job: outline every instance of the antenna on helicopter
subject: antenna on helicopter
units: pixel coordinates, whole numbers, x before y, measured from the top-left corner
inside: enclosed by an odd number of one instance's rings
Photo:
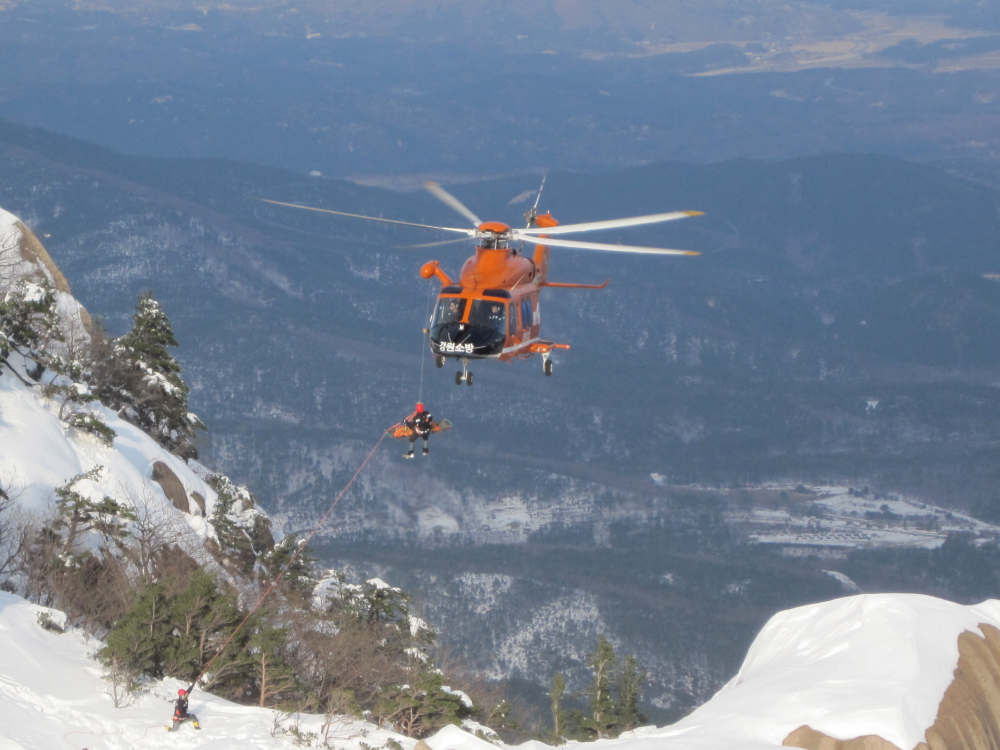
[[[537,211],[541,195],[544,188],[547,177],[547,172],[543,176],[541,184],[536,196],[536,199],[533,206],[529,210],[525,212],[524,216],[527,222],[526,229],[531,227],[538,215]]]
[[[544,173],[540,187],[537,193],[535,201],[532,207],[523,214],[527,222],[526,229],[530,229],[535,222],[538,215],[538,208],[542,192],[544,188],[547,177],[547,173]],[[517,252],[521,253],[525,244],[525,240],[522,240]]]

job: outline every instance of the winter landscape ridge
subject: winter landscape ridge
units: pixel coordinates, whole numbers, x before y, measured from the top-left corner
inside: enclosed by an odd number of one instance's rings
[[[951,750],[980,747],[996,734],[1000,672],[1000,602],[963,606],[922,595],[859,595],[775,614],[756,638],[739,672],[706,704],[672,726],[642,728],[600,743],[635,749],[722,750],[793,746],[814,749],[825,747]],[[0,692],[4,697],[4,746],[10,750],[39,747],[129,748],[134,746],[240,748],[302,746],[312,731],[317,737],[328,717],[305,715],[282,719],[275,711],[240,706],[197,692],[195,707],[206,727],[201,734],[160,735],[169,695],[181,684],[172,679],[147,684],[131,706],[115,709],[109,684],[90,655],[101,645],[73,628],[61,634],[42,626],[43,619],[59,628],[64,616],[4,592],[0,602]],[[0,380],[0,447],[5,485],[24,512],[45,513],[45,505],[61,482],[103,468],[77,485],[78,492],[94,502],[110,494],[138,511],[141,506],[169,523],[182,547],[207,566],[214,565],[202,545],[215,531],[205,519],[219,500],[196,462],[181,460],[159,447],[152,438],[105,407],[91,403],[86,407],[116,433],[110,444],[61,421],[57,402],[31,387],[24,363]],[[26,255],[30,232],[11,215],[3,213],[8,272],[55,283],[57,277],[42,250]],[[334,747],[366,749],[373,741],[415,748],[415,740],[345,717],[338,722]],[[872,504],[861,491],[798,487],[792,489],[846,518]],[[483,750],[496,745],[448,726],[425,741],[432,750]],[[936,517],[938,509],[888,497],[880,513],[905,518],[908,506]],[[59,302],[68,334],[84,319],[66,287]],[[994,530],[987,524],[952,515],[948,521],[989,539]],[[282,721],[293,722],[297,736],[282,736]]]
[[[993,0],[0,0],[0,591],[25,597],[22,628],[59,647],[94,680],[76,683],[97,702],[91,727],[140,747],[169,710],[174,691],[200,679],[194,709],[218,720],[199,734],[184,726],[177,743],[347,744],[337,750],[487,750],[529,738],[698,748],[787,744],[812,750],[997,749],[994,600],[1000,595],[1000,4]],[[416,246],[436,239],[414,228],[294,210],[258,199],[452,227],[456,214],[418,188],[425,179],[442,183],[480,216],[518,226],[547,174],[540,207],[565,224],[691,208],[705,214],[693,220],[608,233],[609,242],[690,249],[699,258],[553,251],[554,281],[610,284],[604,291],[545,290],[545,335],[572,346],[555,357],[554,378],[537,359],[508,366],[476,365],[476,388],[455,388],[451,366],[435,369],[421,333],[437,284],[419,280],[419,267],[433,257],[451,274],[472,249]],[[404,462],[397,441],[385,440],[310,545],[299,544],[375,443],[420,398],[456,428],[432,441],[430,456]],[[836,689],[856,676],[862,703],[879,689],[898,697],[885,713],[874,697],[857,710]],[[913,645],[922,680],[896,691]],[[90,750],[111,737],[64,734]]]
[[[969,750],[991,747],[1000,714],[997,683],[1000,676],[1000,601],[963,606],[919,595],[861,595],[782,612],[771,619],[754,642],[740,670],[710,701],[673,726],[639,728],[615,740],[597,740],[597,746],[627,750],[759,750],[783,746],[820,750]],[[112,750],[139,748],[208,748],[228,750],[314,746],[301,738],[311,732],[318,742],[325,716],[288,716],[272,710],[237,705],[202,692],[194,693],[192,710],[199,715],[202,732],[183,726],[181,734],[168,735],[163,728],[179,681],[166,680],[150,685],[130,706],[115,708],[108,684],[90,655],[96,644],[73,629],[59,635],[40,626],[39,613],[58,624],[62,614],[29,603],[16,596],[0,592],[0,698],[3,708],[0,746],[5,750],[56,750],[67,747]],[[343,716],[328,737],[333,747],[344,750],[397,746],[413,750],[419,741]],[[451,726],[424,741],[433,750],[487,750],[507,747]],[[294,721],[299,737],[281,736],[283,727]],[[536,749],[547,745],[533,741],[518,747]]]
[[[992,525],[967,514],[976,497],[943,494],[949,471],[972,479],[990,521],[988,448],[993,430],[989,330],[965,327],[964,316],[992,303],[997,284],[980,277],[988,256],[941,252],[962,242],[982,254],[988,238],[964,228],[994,199],[989,190],[896,159],[835,157],[784,164],[667,165],[585,179],[551,175],[552,196],[569,195],[592,213],[626,210],[640,183],[656,185],[656,203],[702,205],[733,193],[713,211],[732,217],[747,185],[763,179],[781,199],[763,204],[769,223],[797,223],[785,240],[738,219],[745,243],[787,245],[796,264],[802,236],[822,248],[840,241],[843,253],[820,252],[817,279],[846,262],[851,270],[837,283],[861,289],[877,244],[907,257],[907,246],[931,230],[935,261],[961,269],[956,283],[921,273],[912,292],[920,303],[943,296],[942,310],[920,308],[914,325],[901,329],[870,321],[875,310],[816,292],[814,278],[773,279],[765,289],[749,256],[718,254],[710,266],[666,267],[652,287],[675,295],[663,331],[646,325],[628,345],[623,368],[610,369],[603,354],[623,319],[621,296],[549,298],[548,320],[573,336],[575,354],[542,391],[531,368],[513,373],[483,370],[480,390],[433,383],[434,403],[464,415],[459,431],[443,439],[417,486],[384,451],[317,545],[325,562],[350,571],[355,581],[378,576],[419,594],[425,615],[447,625],[447,638],[491,678],[517,675],[534,687],[533,704],[556,669],[580,688],[585,655],[600,631],[650,666],[646,711],[659,722],[677,718],[712,694],[736,670],[756,630],[778,609],[856,591],[914,590],[974,603],[989,595]],[[20,151],[4,162],[28,193],[8,187],[6,194],[29,214],[92,307],[119,330],[136,292],[152,285],[183,333],[181,355],[202,414],[211,409],[206,461],[247,481],[285,529],[309,528],[323,499],[341,486],[360,457],[361,431],[393,419],[419,368],[393,312],[381,309],[398,293],[422,309],[426,294],[412,283],[412,255],[383,251],[398,240],[345,224],[346,239],[330,241],[331,227],[308,223],[317,245],[280,255],[301,232],[276,231],[274,245],[253,236],[267,226],[243,199],[228,223],[196,206],[218,206],[228,189],[262,170],[241,165],[143,162],[21,129],[33,149],[59,145],[57,173]],[[872,239],[853,227],[846,240],[823,235],[839,208],[829,202],[859,171],[894,217],[908,216],[898,196],[915,192],[934,214],[964,210],[962,222],[928,223],[926,210]],[[986,364],[973,385],[900,387],[879,380],[857,384],[854,361],[872,369],[857,333],[877,329],[893,367],[922,379],[952,352]],[[599,395],[601,379],[663,372],[662,347],[675,358],[656,418],[638,412],[634,399]],[[904,491],[822,483],[825,451],[864,477],[869,467],[902,466]],[[415,198],[328,181],[295,179],[305,195],[325,190],[364,214],[375,201],[399,201],[399,215],[409,216]],[[760,324],[751,343],[718,329],[741,318],[737,305],[755,288],[748,310],[768,303],[791,338],[777,346]],[[688,483],[709,452],[730,462],[753,435],[753,454],[729,473],[755,482]],[[477,206],[523,190],[518,180],[468,187]],[[898,345],[919,337],[924,320],[931,327],[947,322],[947,335],[914,353]],[[113,171],[175,191],[203,190],[181,201],[115,178]],[[761,483],[745,466],[772,476],[794,456],[793,481]],[[593,261],[566,257],[565,278],[588,279]],[[538,449],[586,456],[587,461],[530,460]],[[732,371],[749,366],[750,388],[732,392]],[[265,171],[256,193],[296,176]],[[611,270],[624,284],[646,283],[617,262]],[[830,396],[800,386],[815,370]],[[774,394],[760,388],[760,366],[777,378]],[[76,155],[113,172],[76,171]],[[878,557],[879,551],[929,553],[916,559]],[[261,363],[245,341],[256,341],[269,352]],[[620,204],[601,209],[609,185]],[[804,341],[794,323],[817,329]],[[661,312],[643,310],[643,319],[660,320]],[[490,469],[495,460],[518,470]],[[518,434],[516,449],[501,437]],[[359,386],[360,369],[374,376]]]

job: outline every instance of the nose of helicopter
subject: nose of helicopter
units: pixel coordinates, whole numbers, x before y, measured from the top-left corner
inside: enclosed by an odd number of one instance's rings
[[[468,357],[472,358],[497,356],[501,353],[506,337],[495,329],[488,326],[476,325],[465,323],[446,323],[433,328],[430,337],[433,351],[437,354]]]

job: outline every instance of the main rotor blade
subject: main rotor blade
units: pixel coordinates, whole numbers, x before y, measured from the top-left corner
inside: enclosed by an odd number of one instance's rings
[[[473,237],[461,237],[454,239],[435,242],[406,245],[397,245],[396,248],[403,249],[432,247],[470,241]]]
[[[432,182],[425,182],[423,185],[425,189],[458,213],[467,219],[476,227],[483,223],[476,215],[456,198],[445,190],[439,184]]]
[[[282,206],[333,214],[343,216],[377,221],[387,223],[425,228],[460,233],[473,238],[476,234],[476,230],[436,226],[369,216],[301,205],[260,198],[250,197],[254,200]]]
[[[609,244],[563,240],[526,236],[519,230],[516,235],[516,239],[521,239],[534,244],[575,249],[662,255],[681,255],[698,256],[699,252],[693,251]]]
[[[643,225],[681,219],[689,217],[703,215],[701,211],[679,211],[666,213],[621,219],[556,226],[551,228],[531,228],[524,230],[518,230],[522,233],[554,235],[559,234],[610,229]]]

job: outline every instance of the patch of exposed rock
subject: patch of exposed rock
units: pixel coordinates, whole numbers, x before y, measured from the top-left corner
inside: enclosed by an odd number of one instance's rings
[[[159,484],[166,496],[177,509],[185,513],[190,513],[189,499],[182,483],[175,473],[162,461],[156,461],[153,465],[151,479]]]

